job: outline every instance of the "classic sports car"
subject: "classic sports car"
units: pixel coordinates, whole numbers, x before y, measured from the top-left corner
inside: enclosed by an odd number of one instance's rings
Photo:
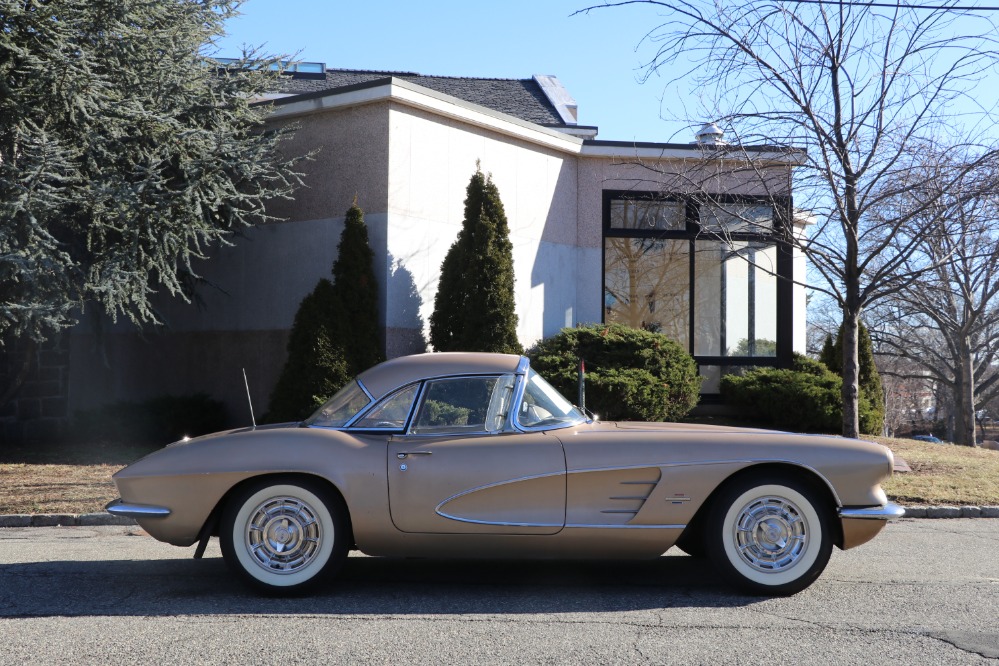
[[[904,510],[888,501],[879,483],[892,474],[893,455],[886,447],[862,441],[749,429],[668,423],[602,422],[589,419],[531,369],[525,357],[479,353],[435,353],[393,359],[363,372],[304,422],[238,429],[174,443],[114,474],[121,498],[107,505],[111,514],[134,517],[152,537],[181,547],[199,543],[194,557],[200,557],[210,536],[218,535],[225,562],[249,584],[270,592],[302,591],[337,572],[352,547],[371,555],[408,556],[562,558],[655,558],[674,545],[693,555],[707,555],[726,579],[751,593],[790,595],[810,585],[825,567],[834,545],[846,550],[869,540]]]

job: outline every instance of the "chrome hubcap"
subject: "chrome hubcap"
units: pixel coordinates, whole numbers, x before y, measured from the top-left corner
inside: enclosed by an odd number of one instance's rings
[[[739,555],[747,564],[760,571],[769,572],[784,570],[796,564],[805,551],[808,537],[808,527],[800,509],[784,498],[770,496],[753,500],[740,511],[735,526],[735,539]]]
[[[254,509],[246,526],[245,543],[248,551],[259,566],[272,573],[287,574],[293,573],[308,565],[318,554],[322,537],[321,525],[314,509],[306,503],[294,497],[275,497],[265,501]]]

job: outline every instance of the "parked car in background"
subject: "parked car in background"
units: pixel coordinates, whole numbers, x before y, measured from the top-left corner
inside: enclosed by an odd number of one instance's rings
[[[911,437],[913,440],[931,443],[943,443],[943,441],[935,436],[927,434],[928,435],[915,435]]]
[[[602,422],[588,418],[531,369],[527,357],[473,353],[437,353],[393,359],[363,372],[304,422],[237,429],[169,445],[113,475],[122,498],[107,506],[110,513],[134,517],[152,537],[181,547],[198,543],[197,558],[210,537],[217,534],[226,563],[245,581],[268,592],[304,591],[336,573],[352,548],[375,556],[565,558],[656,558],[675,545],[691,554],[708,556],[725,579],[752,593],[786,596],[808,587],[824,569],[834,546],[847,550],[866,542],[904,510],[888,501],[879,484],[893,472],[893,454],[881,445],[856,440],[739,428],[670,423]]]

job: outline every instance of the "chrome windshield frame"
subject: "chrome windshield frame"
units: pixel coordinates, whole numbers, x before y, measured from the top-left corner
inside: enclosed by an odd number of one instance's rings
[[[537,426],[526,426],[519,422],[520,405],[524,397],[529,379],[529,359],[523,356],[517,368],[517,385],[514,392],[510,421],[513,428],[521,433],[557,430],[576,427],[590,421],[582,412],[578,421],[558,424]],[[578,410],[578,406],[572,406]],[[572,403],[562,396],[568,402]]]

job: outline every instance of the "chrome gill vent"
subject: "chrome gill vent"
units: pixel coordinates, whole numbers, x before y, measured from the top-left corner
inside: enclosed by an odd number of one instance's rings
[[[610,501],[609,508],[601,510],[601,514],[619,514],[628,519],[634,517],[642,508],[661,478],[661,471],[657,468],[646,468],[638,470],[628,470],[634,473],[632,478],[618,480],[617,492],[608,498]]]

